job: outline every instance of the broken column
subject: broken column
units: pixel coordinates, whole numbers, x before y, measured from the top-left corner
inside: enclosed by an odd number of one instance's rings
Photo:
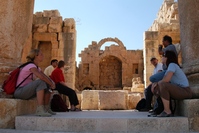
[[[76,61],[76,35],[75,20],[72,18],[66,18],[68,19],[64,19],[63,32],[62,36],[63,40],[59,40],[61,41],[59,42],[64,44],[64,60],[66,63],[65,70],[65,74],[67,82],[66,81],[67,85],[68,86],[74,89],[75,89],[75,83]]]

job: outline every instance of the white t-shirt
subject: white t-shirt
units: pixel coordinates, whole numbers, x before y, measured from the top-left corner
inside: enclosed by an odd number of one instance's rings
[[[55,68],[51,65],[49,66],[46,68],[45,67],[44,73],[45,75],[50,76],[51,74],[54,69]]]
[[[153,75],[157,73],[159,73],[157,72],[161,70],[162,71],[163,70],[162,66],[163,64],[162,63],[158,63],[156,67],[154,68]]]

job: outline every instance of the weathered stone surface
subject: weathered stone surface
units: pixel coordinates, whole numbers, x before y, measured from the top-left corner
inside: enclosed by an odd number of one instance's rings
[[[77,94],[78,99],[79,103],[76,107],[80,109],[81,109],[82,96],[82,93],[80,92],[75,93]]]
[[[158,38],[158,32],[156,31],[146,31],[144,34],[144,40],[157,40]]]
[[[43,12],[36,12],[35,15],[37,17],[42,17],[43,16]]]
[[[50,20],[50,24],[61,24],[62,26],[63,22],[62,17],[51,17]]]
[[[58,49],[59,47],[59,42],[57,41],[51,41],[52,45],[52,49]]]
[[[118,110],[127,109],[127,95],[128,91],[124,91],[120,90],[122,91],[99,91],[99,102],[98,106],[99,110]]]
[[[97,90],[85,90],[83,91],[82,92],[82,96],[81,109],[84,110],[98,110],[99,95],[99,91]]]
[[[199,125],[198,127],[199,119],[199,99],[185,99],[187,100],[182,100],[177,102],[177,105],[176,114],[188,117],[189,119],[189,127],[191,131],[199,131]]]
[[[47,24],[34,24],[33,27],[33,32],[47,32],[48,27]]]
[[[36,105],[36,99],[32,100],[26,100],[12,99],[8,99],[0,98],[0,128],[14,128],[15,126],[15,117],[19,115],[22,115],[35,113],[36,107],[37,103]]]
[[[32,24],[46,24],[46,25],[50,23],[50,17],[34,17],[34,22],[33,20],[34,23]]]
[[[195,8],[199,6],[199,5],[198,1],[193,1],[179,0],[178,4],[179,6],[180,27],[181,34],[180,34],[182,49],[182,56],[183,68],[184,72],[188,75],[188,80],[189,78],[191,88],[198,88],[199,84],[199,59],[198,61],[199,57],[198,51],[199,49],[198,45],[199,37],[199,29],[198,31],[199,25],[199,21],[198,17],[199,15],[198,8]],[[194,92],[194,97],[199,97],[199,91],[193,90],[195,93]]]
[[[126,50],[126,49],[123,43],[117,38],[105,38],[101,40],[98,43],[94,41],[86,48],[82,51],[80,55],[81,59],[81,63],[82,67],[79,67],[79,86],[80,86],[79,90],[83,90],[85,86],[84,85],[83,83],[88,83],[89,87],[101,90],[109,90],[117,88],[117,89],[122,90],[123,87],[131,87],[132,85],[132,78],[135,77],[141,77],[142,80],[143,78],[143,54],[141,50]],[[115,45],[115,44],[105,48],[105,50],[100,50],[103,44],[112,41],[113,43],[117,43],[117,45]]]
[[[11,62],[12,66],[16,65],[15,66],[19,63],[21,59],[22,51],[24,44],[28,39],[31,34],[32,27],[33,11],[34,0],[16,0],[12,1],[1,1],[1,5],[0,12],[1,12],[0,19],[0,46],[0,58],[1,64],[0,69],[6,66]],[[4,75],[2,73],[0,70],[0,75]],[[0,79],[1,81],[4,79]]]
[[[43,13],[43,17],[59,17],[60,15],[59,11],[57,10],[44,10]]]
[[[57,34],[55,33],[34,33],[33,36],[33,40],[44,41],[57,41]]]
[[[62,32],[62,24],[49,24],[48,27],[48,32],[52,33],[61,32]]]
[[[35,133],[36,131],[40,132],[48,132],[53,133],[51,132],[69,133],[73,132],[74,133],[81,133],[79,132],[86,133],[193,133],[189,132],[188,123],[188,119],[184,117],[171,117],[167,118],[147,117],[147,112],[126,111],[85,111],[74,113],[75,112],[61,113],[57,113],[57,115],[50,117],[43,117],[21,116],[16,116],[16,127],[17,131],[25,131],[21,133]],[[33,130],[32,132],[29,130]]]
[[[128,90],[126,91],[131,92],[131,87],[123,87],[123,90]]]
[[[135,109],[137,104],[141,99],[142,98],[140,93],[131,93],[129,94],[128,95],[128,101],[127,99],[128,104],[126,105],[128,105],[128,109]]]
[[[144,91],[144,84],[142,84],[142,82],[140,78],[133,78],[132,81],[132,85],[131,92],[138,92],[143,93]]]

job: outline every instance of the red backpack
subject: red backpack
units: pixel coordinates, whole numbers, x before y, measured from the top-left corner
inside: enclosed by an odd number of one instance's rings
[[[17,81],[20,70],[22,68],[30,63],[34,63],[32,62],[28,62],[24,64],[23,64],[11,72],[10,72],[8,77],[3,83],[2,87],[5,93],[9,95],[14,94],[15,90],[27,79],[31,74],[32,76],[32,73],[27,76],[16,88],[16,85]]]

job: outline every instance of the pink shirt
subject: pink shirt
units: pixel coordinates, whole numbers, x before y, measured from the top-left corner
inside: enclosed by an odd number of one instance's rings
[[[33,79],[37,78],[36,77],[34,74],[30,75],[31,73],[30,69],[35,67],[36,69],[37,67],[35,64],[31,63],[22,68],[20,72],[18,77],[16,86],[20,84],[29,74],[30,76],[18,87],[22,87],[33,81]],[[39,70],[41,70],[40,67]]]

